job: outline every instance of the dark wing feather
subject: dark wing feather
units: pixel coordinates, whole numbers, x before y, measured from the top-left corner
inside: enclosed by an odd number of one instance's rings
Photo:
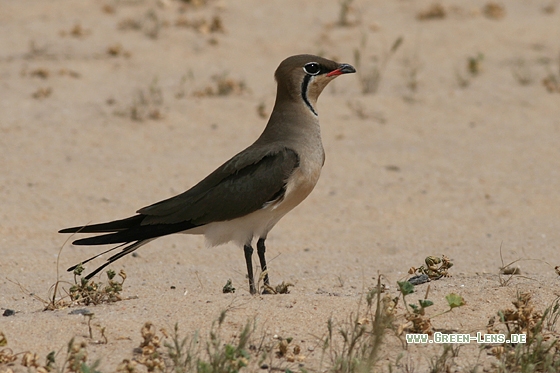
[[[212,222],[235,219],[260,209],[268,202],[282,198],[285,191],[287,179],[299,164],[299,159],[295,152],[287,148],[270,146],[266,149],[253,146],[234,157],[192,188],[182,194],[139,210],[137,215],[128,218],[105,223],[63,229],[59,233],[109,233],[73,241],[77,245],[122,244],[87,259],[85,263],[113,250],[123,247],[121,251],[111,257],[102,265],[85,277],[89,279],[111,263],[132,252],[152,239],[162,236],[183,231]],[[72,271],[76,265],[67,270]]]
[[[109,233],[101,235],[77,240],[72,243],[78,245],[98,245],[124,243],[147,240],[183,231],[212,222],[231,220],[256,211],[272,200],[282,197],[287,180],[299,162],[297,154],[293,151],[284,147],[276,149],[269,147],[268,151],[258,148],[250,148],[234,157],[192,188],[179,195],[139,210],[136,216],[111,222],[63,229],[60,233]]]
[[[292,150],[287,148],[282,148],[274,152],[261,152],[261,157],[257,157],[260,148],[253,152],[247,151],[240,153],[185,193],[179,195],[139,210],[139,213],[147,215],[142,224],[173,224],[178,222],[189,221],[198,226],[217,221],[231,220],[245,215],[260,209],[268,202],[281,196],[288,178],[299,163],[298,155]]]

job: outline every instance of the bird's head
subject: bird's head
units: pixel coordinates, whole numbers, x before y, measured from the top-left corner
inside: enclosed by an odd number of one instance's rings
[[[302,100],[313,114],[317,115],[315,107],[318,97],[327,84],[339,75],[356,72],[355,68],[348,64],[342,64],[317,56],[304,54],[289,57],[281,62],[275,73],[275,77],[278,84],[278,98],[296,100]]]

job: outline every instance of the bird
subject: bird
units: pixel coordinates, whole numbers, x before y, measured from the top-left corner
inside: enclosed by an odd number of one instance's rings
[[[135,215],[122,219],[96,224],[61,229],[59,233],[95,233],[100,235],[73,240],[73,245],[118,245],[67,269],[71,271],[102,255],[121,248],[104,263],[85,277],[89,280],[111,263],[131,253],[156,238],[176,233],[203,234],[209,247],[231,242],[243,247],[250,293],[257,294],[254,278],[252,261],[253,245],[255,241],[265,288],[270,284],[265,256],[267,235],[283,216],[303,201],[315,187],[325,161],[317,110],[317,99],[327,84],[339,75],[357,72],[352,65],[308,54],[302,54],[289,57],[282,61],[275,72],[277,91],[275,103],[269,119],[263,131],[256,141],[224,163],[200,182],[185,192],[137,210]]]

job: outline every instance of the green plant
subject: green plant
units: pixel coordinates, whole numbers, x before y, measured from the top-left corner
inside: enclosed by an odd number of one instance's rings
[[[247,323],[241,331],[237,339],[229,343],[223,343],[220,337],[219,330],[226,316],[226,311],[223,311],[217,321],[217,328],[214,321],[209,334],[209,339],[206,343],[206,347],[207,359],[199,359],[196,365],[198,373],[237,373],[242,368],[248,365],[250,356],[248,350],[249,339],[254,328],[251,323]]]
[[[400,327],[403,330],[408,329],[411,333],[433,334],[433,329],[431,319],[452,311],[455,308],[464,306],[466,303],[463,297],[453,292],[445,296],[449,309],[440,313],[427,317],[425,310],[434,304],[433,302],[427,299],[429,294],[430,286],[427,287],[424,299],[418,300],[419,305],[409,303],[407,305],[406,296],[414,293],[414,285],[407,281],[402,282],[397,282],[399,289],[406,307],[406,313],[404,316],[408,323]]]
[[[226,316],[227,311],[222,311],[218,319],[213,322],[207,339],[202,342],[199,336],[199,332],[195,332],[191,337],[180,338],[178,325],[175,325],[174,331],[171,337],[171,342],[163,342],[167,350],[165,354],[160,353],[156,348],[154,352],[158,352],[159,356],[163,356],[165,361],[169,361],[168,368],[177,373],[189,372],[206,373],[238,373],[240,370],[248,365],[251,358],[249,347],[251,336],[255,329],[254,323],[249,322],[242,328],[237,337],[225,344],[222,338],[220,331]],[[204,348],[200,347],[204,344]]]
[[[106,272],[108,279],[108,284],[104,284],[100,282],[96,283],[95,281],[80,277],[78,280],[78,278],[84,270],[81,264],[74,269],[74,278],[75,284],[69,288],[69,294],[72,301],[76,304],[85,305],[107,303],[119,301],[123,299],[120,294],[122,290],[122,286],[126,278],[126,274],[122,269],[118,274],[121,279],[120,282],[114,280],[116,274],[113,270],[109,270]]]
[[[444,344],[442,352],[439,356],[435,356],[431,357],[429,361],[430,373],[446,373],[452,371],[451,368],[454,363],[454,358],[458,356],[461,346],[461,345]]]
[[[387,296],[382,296],[383,289],[381,283],[381,276],[378,276],[377,286],[369,291],[366,296],[366,307],[364,312],[358,311],[350,315],[346,321],[342,322],[340,326],[336,327],[332,318],[327,321],[327,333],[322,344],[323,354],[329,354],[331,365],[326,369],[330,372],[342,373],[371,372],[379,362],[381,349],[387,329],[392,329],[395,313],[395,302]]]
[[[164,345],[167,349],[167,353],[173,366],[172,372],[181,373],[191,372],[195,370],[197,361],[195,352],[199,341],[198,332],[195,332],[191,338],[185,337],[181,339],[179,333],[178,324],[175,324],[174,330],[171,338],[171,342],[165,342]]]

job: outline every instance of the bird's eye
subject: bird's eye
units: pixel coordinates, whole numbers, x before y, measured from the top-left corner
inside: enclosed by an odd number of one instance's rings
[[[315,62],[312,62],[305,64],[303,68],[306,74],[307,73],[309,75],[318,75],[321,69],[319,64]]]

